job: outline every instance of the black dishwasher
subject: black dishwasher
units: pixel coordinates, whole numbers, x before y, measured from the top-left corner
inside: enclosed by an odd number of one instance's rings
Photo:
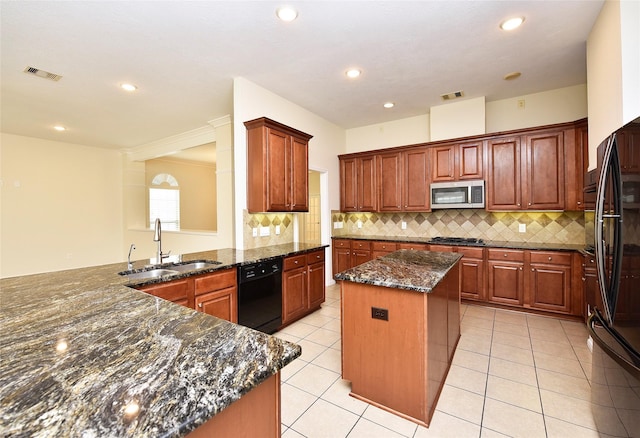
[[[243,265],[238,269],[238,323],[245,326],[270,334],[275,332],[282,325],[282,257],[273,260]]]

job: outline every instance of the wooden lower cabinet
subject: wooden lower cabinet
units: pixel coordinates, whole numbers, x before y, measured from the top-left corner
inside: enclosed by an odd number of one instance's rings
[[[532,308],[563,313],[571,313],[571,253],[563,253],[542,251],[530,253],[529,292],[528,303]]]
[[[137,289],[147,293],[222,319],[237,323],[237,295],[236,268],[231,268],[222,271],[218,271],[163,283],[144,286]]]
[[[195,277],[194,279],[195,291],[195,310],[233,322],[237,324],[238,319],[237,310],[237,289],[236,278],[237,272],[235,268],[208,275]]]
[[[396,251],[398,249],[396,242],[377,241],[373,241],[371,245],[372,250],[371,251],[371,258],[376,259]]]
[[[488,269],[488,301],[503,304],[519,306],[524,306],[524,251],[520,250],[494,249],[488,249],[487,265]]]
[[[323,250],[285,258],[283,263],[282,286],[283,299],[282,320],[282,326],[287,325],[316,310],[325,300],[325,256]]]
[[[484,250],[483,248],[467,247],[458,247],[456,251],[464,256],[459,263],[460,267],[461,285],[461,298],[477,301],[484,301],[486,293]]]

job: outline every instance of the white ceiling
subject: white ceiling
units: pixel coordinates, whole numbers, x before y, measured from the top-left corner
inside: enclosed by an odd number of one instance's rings
[[[299,11],[299,18],[291,23],[279,22],[274,13],[280,2],[260,1],[0,1],[1,53],[1,132],[103,147],[127,149],[204,126],[210,120],[232,113],[232,78],[243,77],[347,129],[427,113],[430,107],[443,103],[439,95],[463,89],[467,98],[484,96],[489,101],[586,83],[586,40],[604,0],[560,1],[319,1],[291,2]],[[500,21],[515,14],[527,17],[522,28],[508,34],[498,28]],[[62,80],[54,82],[22,73],[27,65],[61,75]],[[353,65],[363,69],[363,75],[356,81],[345,78],[344,71]],[[122,81],[137,84],[139,91],[128,94],[117,88]],[[501,78],[512,71],[522,71],[521,78],[508,82]],[[51,127],[60,123],[69,129],[63,133],[54,132]],[[390,100],[397,106],[387,111],[381,105]]]

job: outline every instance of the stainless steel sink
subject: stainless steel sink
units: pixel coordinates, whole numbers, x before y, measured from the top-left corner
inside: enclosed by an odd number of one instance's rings
[[[152,269],[148,270],[139,272],[134,272],[132,273],[127,271],[118,273],[121,275],[126,275],[130,280],[149,279],[162,277],[162,276],[179,274],[181,271],[170,269]]]
[[[176,264],[171,266],[170,269],[178,271],[183,272],[201,269],[212,267],[221,264],[221,262],[202,261],[193,262],[182,264]]]

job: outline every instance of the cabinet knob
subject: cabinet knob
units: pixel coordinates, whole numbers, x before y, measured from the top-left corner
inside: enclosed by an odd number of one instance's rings
[[[535,269],[533,268],[530,269],[532,270],[530,271],[535,272]]]
[[[505,252],[504,257],[508,257],[508,253],[507,255]]]
[[[517,203],[517,206],[519,207],[522,205],[519,203]]]
[[[203,306],[202,303],[199,303],[198,306],[200,308],[204,307]]]
[[[529,201],[528,206],[531,206],[531,203]]]
[[[296,261],[295,259],[294,264],[298,264],[299,263],[297,259]]]
[[[551,255],[550,257],[549,255],[548,260],[551,261],[552,259]]]
[[[579,201],[578,200],[577,205],[581,205],[581,201]]]
[[[318,255],[317,254],[316,258],[319,259],[322,257]]]
[[[586,281],[586,278],[584,277],[582,277],[582,281]]]
[[[524,269],[521,267],[518,269],[521,271]]]

